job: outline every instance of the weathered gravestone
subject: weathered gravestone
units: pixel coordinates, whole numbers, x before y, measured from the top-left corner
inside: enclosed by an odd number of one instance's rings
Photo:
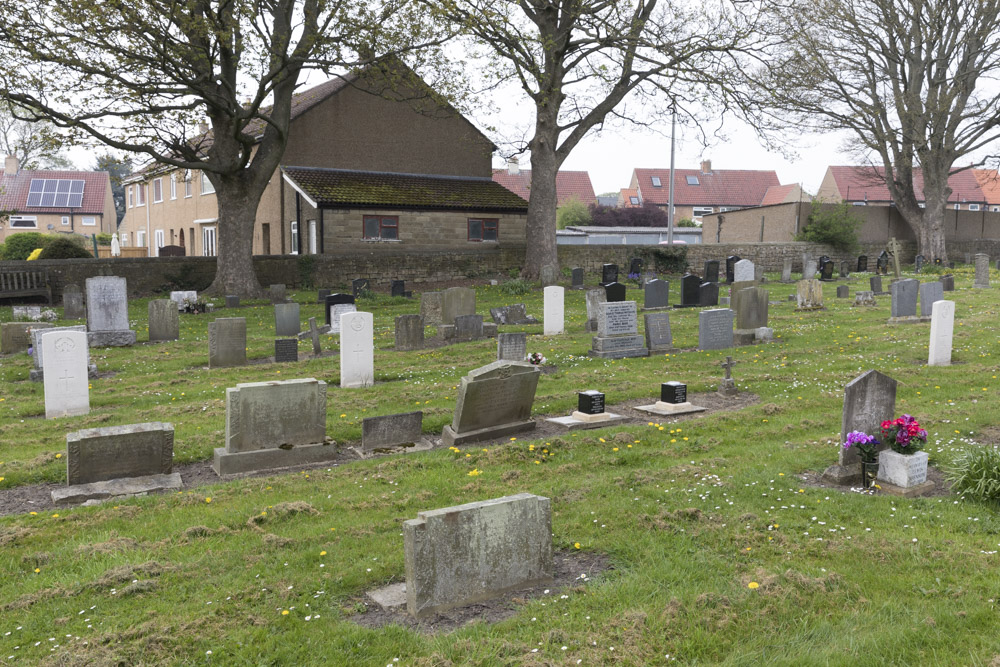
[[[86,315],[83,298],[83,293],[78,285],[72,284],[64,288],[62,299],[63,299],[64,319],[84,319]]]
[[[335,293],[328,296],[325,303],[326,322],[331,328],[331,333],[340,334],[340,319],[343,314],[357,312],[355,302],[355,298],[351,295],[339,293]]]
[[[818,280],[812,279],[798,281],[796,295],[797,305],[797,310],[818,310],[823,309],[823,304],[822,283]]]
[[[864,306],[873,307],[877,305],[877,304],[874,298],[874,292],[870,291],[857,291],[855,294],[855,300],[851,307]]]
[[[366,278],[352,279],[352,293],[356,300],[357,299],[366,296],[371,292],[371,287],[370,280]]]
[[[363,418],[362,429],[361,450],[363,454],[370,454],[380,450],[402,446],[408,446],[416,444],[421,438],[422,432],[422,411]]]
[[[920,273],[926,261],[924,256],[921,254],[917,254],[915,257],[915,272]]]
[[[696,275],[688,273],[681,277],[680,284],[681,300],[677,307],[683,308],[686,307],[695,307],[699,306],[701,301],[700,292],[702,281],[700,277]]]
[[[929,319],[932,315],[932,308],[934,303],[944,299],[944,291],[942,283],[938,281],[919,283],[920,318],[925,319]]]
[[[717,306],[719,302],[719,285],[715,282],[704,282],[699,287],[699,306],[706,307]]]
[[[283,303],[287,301],[287,292],[286,285],[282,284],[271,284],[269,287],[269,294],[270,302],[273,304]]]
[[[704,263],[704,282],[718,283],[719,281],[720,262],[717,260],[706,260]]]
[[[524,361],[527,355],[527,350],[526,333],[500,333],[497,337],[498,342],[497,355],[497,360],[517,361],[520,362]]]
[[[757,283],[761,283],[766,282],[766,278],[763,266],[758,264],[754,266],[754,281]]]
[[[912,279],[896,280],[890,285],[891,301],[891,316],[888,323],[908,323],[917,321],[916,311],[919,285],[919,281]]]
[[[810,280],[815,277],[817,270],[817,264],[816,260],[804,254],[803,259],[803,263],[802,280]]]
[[[526,314],[526,306],[522,303],[507,306],[503,306],[490,309],[491,316],[495,324],[500,325],[517,325],[536,324],[539,322],[535,318]]]
[[[791,275],[793,266],[793,262],[792,258],[787,257],[783,259],[782,273],[780,281],[781,282],[786,284],[792,282]]]
[[[648,356],[649,352],[644,345],[644,338],[637,333],[637,311],[635,302],[627,301],[601,304],[598,313],[597,335],[592,338],[592,349],[587,353],[591,356],[612,359]]]
[[[717,393],[723,396],[730,397],[737,396],[739,393],[732,375],[732,369],[735,364],[731,356],[727,355],[725,360],[719,364],[723,369],[724,375],[717,389]]]
[[[849,298],[849,287],[846,285],[838,285],[837,288],[837,298]]]
[[[340,356],[340,387],[347,388],[368,387],[374,384],[373,314],[368,312],[354,312],[341,315]]]
[[[240,297],[237,295],[225,295],[225,306],[227,309],[232,308],[238,308],[240,305]]]
[[[86,333],[86,325],[77,325],[66,327],[39,328],[37,322],[31,332],[33,367],[29,372],[29,377],[31,381],[42,382],[44,378],[44,351],[41,341],[42,335],[48,333],[64,331],[73,331]],[[89,349],[88,350],[87,360],[88,378],[93,379],[97,377],[97,366],[90,360]]]
[[[754,263],[747,259],[741,259],[734,264],[733,275],[733,280],[729,282],[735,282],[754,281],[755,279]]]
[[[884,250],[878,255],[876,262],[876,273],[883,275],[887,274],[888,270],[889,258],[889,253]]]
[[[40,321],[42,318],[42,311],[40,306],[12,306],[12,315],[15,320],[30,321]]]
[[[660,400],[651,405],[639,406],[635,409],[652,415],[671,416],[705,411],[707,408],[696,406],[690,403],[687,396],[687,384],[675,381],[671,381],[661,384]]]
[[[669,308],[669,282],[655,279],[645,283],[644,296],[644,309],[649,310]]]
[[[461,379],[453,421],[443,428],[442,443],[447,446],[485,439],[489,439],[535,429],[535,422],[530,419],[531,411],[540,372],[537,367],[525,362],[511,361],[497,361],[472,371]]]
[[[941,282],[943,291],[954,291],[954,276],[950,274],[942,275],[938,282]]]
[[[473,289],[462,287],[453,287],[441,291],[441,322],[444,324],[453,324],[456,317],[475,314],[476,308],[476,294]]]
[[[421,295],[421,305],[420,314],[424,319],[425,326],[436,326],[442,322],[441,317],[441,292],[423,292]]]
[[[730,284],[735,281],[735,264],[742,259],[737,255],[727,256],[725,263],[726,282]]]
[[[564,316],[564,288],[560,286],[546,286],[543,291],[544,295],[543,335],[555,335],[565,333]]]
[[[597,331],[597,315],[599,308],[599,304],[607,302],[606,293],[606,289],[595,289],[593,290],[588,290],[585,294],[587,316],[587,320],[585,328],[586,333]]]
[[[241,366],[246,364],[246,351],[247,343],[245,318],[219,318],[208,324],[209,368]]]
[[[67,487],[56,489],[50,494],[55,504],[70,504],[111,497],[141,494],[167,489],[177,489],[183,486],[180,475],[172,472],[174,430],[172,424],[157,422],[87,429],[66,434]]]
[[[571,289],[582,289],[584,285],[584,269],[580,267],[574,267],[571,272]]]
[[[31,331],[36,330],[49,329],[53,325],[49,323],[31,322],[5,322],[0,325],[0,353],[9,354],[27,351],[32,345]]]
[[[88,414],[90,410],[89,399],[88,359],[89,355],[87,336],[86,332],[61,330],[42,331],[41,347],[44,352],[44,392],[45,414],[47,419]]]
[[[298,361],[298,342],[297,338],[288,338],[286,339],[276,339],[274,342],[274,359],[276,363],[292,363]]]
[[[129,329],[127,292],[126,279],[121,277],[109,276],[86,278],[88,338],[90,347],[117,347],[133,345],[136,341],[136,332]]]
[[[846,260],[841,260],[840,265],[839,278],[845,278],[849,277],[850,269],[849,270],[850,263]]]
[[[645,344],[650,353],[660,353],[671,352],[675,350],[672,341],[672,335],[670,326],[669,313],[664,312],[662,313],[649,313],[644,315],[644,326]]]
[[[973,288],[989,288],[989,255],[978,252],[975,256],[975,275]]]
[[[179,339],[179,316],[176,302],[172,300],[158,299],[148,301],[148,341],[167,341]]]
[[[175,305],[178,311],[183,311],[187,310],[189,306],[198,301],[198,293],[194,290],[187,290],[185,291],[171,291],[169,298]]]
[[[868,268],[868,258],[866,254],[858,256],[856,268],[857,272],[867,272]]]
[[[842,445],[851,431],[858,431],[878,437],[882,421],[890,420],[894,417],[897,382],[891,378],[875,370],[869,370],[846,385],[845,389],[841,431],[838,449],[838,464],[829,467],[824,473],[825,478],[839,484],[852,484],[861,482],[860,457],[855,448],[844,449]],[[877,445],[879,450],[887,448],[888,444]]]
[[[698,350],[706,350],[725,349],[733,347],[733,332],[734,312],[728,308],[703,310],[699,314],[699,337]]]
[[[333,293],[331,289],[324,288],[317,290],[317,304],[325,304],[326,297]]]
[[[626,285],[616,282],[605,284],[604,289],[607,302],[624,302],[626,298]]]
[[[395,349],[401,351],[420,349],[424,346],[425,332],[423,317],[416,314],[408,314],[395,317]]]
[[[738,345],[752,344],[757,337],[757,330],[768,326],[769,290],[760,287],[742,288],[737,294],[733,308],[735,312],[735,321],[734,342]]]
[[[213,468],[218,475],[242,473],[326,461],[336,457],[336,447],[325,445],[327,383],[311,378],[242,384],[226,389],[226,414],[225,447],[214,449]]]
[[[495,499],[418,513],[418,519],[405,521],[403,525],[405,560],[407,610],[412,617],[422,618],[457,607],[490,599],[514,590],[549,583],[554,575],[550,503],[548,498],[524,493]]]
[[[879,275],[874,275],[869,278],[870,284],[870,290],[876,295],[883,295],[884,293],[882,289],[882,277]]]
[[[275,336],[296,336],[300,330],[300,304],[296,303],[280,303],[274,305],[275,331]]]
[[[619,274],[618,266],[615,264],[604,264],[602,267],[602,271],[601,286],[613,283],[617,283]]]
[[[483,318],[481,315],[472,314],[457,316],[452,325],[442,324],[437,328],[443,339],[458,342],[477,340],[484,337],[484,327]]]
[[[316,357],[322,353],[320,335],[321,334],[329,333],[331,329],[330,325],[317,326],[315,317],[311,317],[307,320],[309,325],[308,330],[298,333],[297,337],[300,341],[306,338],[310,338],[313,346],[313,353]]]
[[[947,301],[942,299],[933,303],[931,320],[928,361],[928,366],[946,366],[951,364],[953,337],[955,302]]]

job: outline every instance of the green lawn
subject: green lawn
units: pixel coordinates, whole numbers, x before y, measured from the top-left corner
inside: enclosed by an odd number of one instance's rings
[[[774,344],[734,349],[736,385],[761,399],[742,411],[714,413],[675,425],[665,422],[591,431],[545,440],[522,436],[500,446],[467,446],[217,484],[190,492],[0,518],[0,664],[254,664],[413,665],[712,664],[989,665],[1000,652],[996,631],[1000,526],[995,507],[948,496],[909,500],[809,487],[797,477],[836,462],[844,384],[871,367],[899,380],[897,411],[914,414],[927,429],[931,466],[946,466],[964,445],[1000,443],[998,375],[1000,287],[973,291],[971,266],[956,273],[954,366],[926,367],[928,324],[888,326],[889,298],[880,296],[878,308],[851,309],[854,289],[867,289],[866,274],[851,284],[852,299],[835,299],[835,285],[823,286],[827,311],[798,314],[786,299],[795,286],[769,283]],[[131,301],[130,316],[141,343],[134,348],[93,350],[99,370],[115,376],[92,381],[90,415],[45,421],[42,384],[28,382],[28,356],[0,358],[0,488],[65,479],[65,433],[83,428],[150,421],[173,423],[177,462],[205,460],[224,442],[225,388],[244,382],[314,376],[328,383],[328,435],[341,442],[359,439],[363,417],[422,409],[427,434],[437,434],[450,420],[461,375],[496,358],[494,339],[405,354],[393,351],[393,316],[419,311],[419,300],[381,298],[358,303],[375,314],[375,388],[340,390],[337,355],[313,361],[207,370],[207,323],[233,312],[181,316],[181,342],[145,345],[146,299]],[[608,554],[614,568],[583,584],[526,602],[508,620],[429,635],[397,627],[374,630],[351,623],[367,590],[404,578],[401,522],[424,510],[527,491],[552,498],[554,546]],[[658,395],[660,381],[684,380],[692,394],[716,389],[727,350],[614,361],[588,358],[583,291],[566,291],[567,335],[541,337],[541,325],[527,327],[530,352],[541,351],[558,370],[540,378],[535,415],[568,415],[580,389],[601,389],[611,409],[619,401]],[[247,318],[250,359],[273,355],[273,309],[259,302],[236,313]],[[541,320],[542,291],[510,297],[499,287],[479,286],[477,310],[521,301]],[[698,308],[670,312],[674,341],[681,348],[696,347]],[[313,292],[301,291],[302,320],[323,314]]]

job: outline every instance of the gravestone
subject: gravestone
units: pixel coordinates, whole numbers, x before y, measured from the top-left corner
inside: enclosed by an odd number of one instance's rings
[[[883,250],[878,256],[876,262],[876,273],[883,275],[886,275],[888,271],[889,255],[887,251]]]
[[[225,295],[225,308],[238,308],[240,305],[240,297],[237,295]]]
[[[453,325],[442,325],[439,329],[442,333],[444,338],[453,340],[459,342],[478,340],[484,337],[484,330],[483,317],[480,315],[473,314],[471,315],[461,315],[455,318]]]
[[[791,275],[793,266],[793,262],[792,258],[787,258],[787,257],[783,259],[781,282],[786,284],[792,282]]]
[[[723,396],[730,397],[737,396],[739,392],[732,377],[732,368],[735,365],[731,356],[726,356],[726,360],[718,364],[723,368],[724,376],[719,385],[717,393]]]
[[[837,298],[849,298],[849,287],[846,285],[838,285],[837,288]]]
[[[655,279],[645,283],[644,296],[644,309],[649,310],[669,308],[669,282]]]
[[[620,423],[625,420],[623,416],[606,411],[605,394],[596,390],[588,390],[577,393],[577,409],[568,416],[563,417],[549,418],[545,421],[568,430],[599,428],[604,428],[613,424]]]
[[[57,330],[53,331],[43,331],[41,337],[41,348],[44,352],[44,399],[46,419],[89,414],[90,409],[89,396],[88,360],[89,356],[87,333],[80,331]]]
[[[975,256],[975,275],[973,288],[989,288],[989,255],[978,252]]]
[[[148,341],[166,341],[179,339],[179,316],[176,301],[161,299],[148,301]]]
[[[756,339],[756,330],[763,327],[767,327],[768,322],[769,290],[759,287],[743,288],[738,292],[739,296],[733,307],[735,314],[735,324],[736,330],[734,334],[737,344],[750,344]]]
[[[269,296],[271,304],[285,303],[287,300],[287,294],[286,285],[282,284],[271,284],[269,287]]]
[[[475,314],[476,308],[476,294],[473,289],[462,287],[453,287],[441,291],[441,322],[444,324],[453,324],[456,317]]]
[[[425,331],[423,316],[415,314],[408,314],[395,317],[395,350],[402,351],[421,349],[424,345]]]
[[[325,304],[326,297],[333,293],[331,289],[317,289],[317,304]]]
[[[943,291],[954,291],[954,276],[950,274],[942,275],[938,282],[941,282]]]
[[[644,315],[644,328],[645,344],[650,353],[660,353],[671,352],[675,350],[672,341],[672,335],[670,326],[669,313],[663,312],[661,313],[649,313]]]
[[[49,327],[39,328],[39,322],[35,324],[30,333],[33,367],[29,372],[30,381],[42,382],[44,378],[44,351],[41,342],[42,335],[53,332],[67,331],[86,332],[86,325],[77,325],[66,327]],[[87,363],[88,373],[88,378],[93,379],[97,377],[97,366],[91,361],[88,348],[88,359]]]
[[[719,303],[719,287],[718,283],[712,282],[704,282],[699,287],[699,306],[706,307],[717,306]]]
[[[365,454],[369,454],[385,449],[416,444],[421,439],[422,431],[422,411],[412,412],[364,418],[362,422],[361,452]]]
[[[285,339],[276,339],[274,342],[274,355],[275,363],[289,363],[298,361],[298,342],[297,338],[287,338]]]
[[[819,257],[817,264],[818,268],[821,270],[824,264],[831,259],[829,256],[824,254]]]
[[[919,281],[912,279],[896,280],[890,285],[891,301],[891,312],[890,323],[916,322],[916,310],[918,295]]]
[[[725,263],[726,282],[730,284],[735,281],[735,264],[742,259],[737,255],[731,255],[726,258]]]
[[[351,295],[339,293],[335,293],[328,296],[325,303],[326,323],[331,326],[330,333],[340,334],[340,318],[343,314],[357,312],[355,298]]]
[[[368,387],[374,384],[373,314],[368,312],[342,313],[340,320],[341,327],[340,342],[340,387],[347,388]]]
[[[367,295],[371,290],[370,280],[366,278],[352,279],[352,293],[356,300],[357,299]]]
[[[309,325],[308,330],[298,333],[297,338],[301,340],[306,338],[310,338],[313,346],[313,354],[318,357],[321,353],[321,345],[320,334],[330,333],[331,329],[330,325],[317,326],[315,317],[311,317],[307,320]]]
[[[704,282],[719,283],[719,278],[720,262],[717,260],[706,260],[704,263]]]
[[[337,448],[326,444],[327,387],[325,382],[310,378],[240,384],[226,390],[226,413],[225,446],[214,450],[212,467],[218,475],[234,474],[327,461],[336,458]]]
[[[857,272],[867,272],[868,268],[867,266],[868,262],[868,258],[867,255],[860,255],[857,260]]]
[[[699,337],[698,350],[706,350],[726,349],[733,346],[733,332],[734,312],[728,308],[703,310],[699,312]]]
[[[832,281],[834,278],[833,274],[834,270],[834,264],[832,260],[827,259],[821,264],[820,271],[820,280],[825,281]]]
[[[966,252],[964,254],[964,263],[968,265],[968,264],[972,264],[973,260],[972,259],[972,253]]]
[[[629,277],[635,277],[637,280],[641,275],[643,266],[643,262],[641,258],[634,258],[636,257],[630,259],[629,264]]]
[[[636,410],[656,415],[669,416],[705,411],[707,408],[692,405],[688,400],[687,393],[687,384],[675,381],[661,383],[660,399],[655,404],[637,407]]]
[[[526,308],[524,304],[520,303],[490,309],[491,316],[494,322],[498,325],[517,325],[536,324],[539,322],[535,318],[526,314]]]
[[[601,285],[606,285],[612,283],[617,283],[619,273],[617,264],[602,264]]]
[[[936,302],[944,299],[944,291],[942,283],[938,281],[922,283],[919,286],[920,317],[929,319],[932,315],[932,305]]]
[[[578,403],[577,412],[585,416],[601,415],[605,413],[605,394],[596,390],[586,390],[588,391],[578,392]]]
[[[425,326],[436,326],[442,323],[441,316],[441,292],[423,292],[421,295],[421,305],[420,314],[424,319]]]
[[[560,286],[546,286],[543,291],[544,306],[543,323],[543,335],[557,335],[565,332],[564,315],[564,288]]]
[[[920,273],[925,263],[925,257],[921,254],[917,254],[915,257],[915,272]]]
[[[763,265],[755,265],[754,270],[754,281],[757,283],[761,283],[766,282],[766,278]]]
[[[136,341],[136,333],[129,328],[126,278],[111,276],[99,276],[85,279],[86,294],[88,338],[90,347],[117,347],[133,345]]]
[[[586,291],[585,295],[587,316],[585,331],[589,333],[597,331],[597,315],[599,308],[599,304],[607,302],[606,293],[606,289],[596,289]]]
[[[521,332],[519,333],[499,333],[497,337],[498,342],[497,355],[498,362],[502,360],[523,362],[527,355],[527,348],[526,333]]]
[[[701,278],[696,275],[688,273],[683,276],[680,281],[681,300],[677,307],[683,308],[688,307],[696,307],[700,305],[701,298],[700,295],[700,289],[702,282]]]
[[[37,330],[50,329],[53,325],[49,323],[31,322],[5,322],[0,325],[0,353],[7,354],[26,352],[32,345],[31,331]]]
[[[190,305],[198,301],[198,293],[194,290],[187,290],[185,291],[171,291],[169,298],[175,305],[178,311],[186,311]]]
[[[946,366],[951,364],[955,305],[954,301],[947,301],[942,299],[933,303],[931,320],[928,361],[928,366]]]
[[[12,306],[12,315],[15,320],[28,321],[40,321],[42,318],[42,313],[41,306]]]
[[[296,336],[300,330],[300,305],[293,302],[291,303],[280,303],[274,305],[275,331],[275,336]]]
[[[597,335],[592,338],[592,347],[588,354],[597,357],[612,359],[648,356],[649,352],[644,345],[644,338],[637,333],[637,314],[636,303],[632,301],[612,302],[601,304],[598,313]]]
[[[461,379],[452,423],[443,428],[442,443],[447,446],[494,438],[535,429],[535,422],[530,419],[532,406],[540,372],[538,368],[528,362],[506,361],[497,361],[472,371]]]
[[[514,590],[549,583],[553,577],[551,510],[549,498],[524,493],[516,495],[418,513],[418,519],[405,521],[403,525],[405,560],[407,610],[414,618],[422,618],[457,607],[490,599]]]
[[[877,304],[874,298],[874,292],[870,291],[857,291],[855,294],[855,300],[851,307],[864,306],[875,307]]]
[[[840,265],[839,278],[845,278],[849,277],[850,270],[849,267],[849,262],[846,260],[841,260]]]
[[[78,285],[72,284],[65,287],[63,293],[63,318],[68,320],[73,319],[83,319],[87,316],[84,304],[82,291]]]
[[[848,383],[845,387],[840,443],[845,442],[848,434],[855,430],[878,437],[882,421],[894,419],[897,382],[891,378],[875,370],[870,370]],[[845,449],[838,445],[838,464],[830,467],[824,473],[824,477],[839,484],[853,484],[861,481],[860,457],[855,448]],[[888,445],[883,443],[877,446],[878,450],[886,449]]]
[[[882,277],[876,274],[870,277],[870,290],[876,295],[880,295],[884,294],[882,287]]]
[[[406,297],[405,281],[401,280],[392,280],[390,283],[390,297]]]
[[[584,268],[576,267],[571,270],[571,289],[582,289],[584,285]]]
[[[247,343],[245,318],[219,318],[208,324],[209,362],[209,368],[229,367],[246,365],[246,351]]]
[[[823,309],[823,303],[822,284],[819,280],[813,279],[798,281],[796,294],[797,306],[797,310],[818,310]]]
[[[754,263],[747,259],[741,259],[734,264],[733,273],[733,280],[728,282],[736,282],[755,281]]]
[[[613,282],[604,285],[604,289],[607,302],[624,302],[626,298],[626,285],[617,282]]]
[[[803,258],[803,265],[802,280],[810,280],[814,278],[817,272],[817,265],[816,260],[804,255]]]

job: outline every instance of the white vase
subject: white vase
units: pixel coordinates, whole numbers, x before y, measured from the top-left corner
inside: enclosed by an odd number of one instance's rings
[[[917,486],[925,482],[927,478],[928,453],[921,451],[908,455],[898,453],[890,449],[886,449],[879,453],[879,469],[877,479],[902,488]]]

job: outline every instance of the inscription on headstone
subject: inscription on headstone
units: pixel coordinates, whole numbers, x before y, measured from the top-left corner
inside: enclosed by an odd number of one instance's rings
[[[298,342],[296,337],[289,339],[276,339],[274,343],[275,347],[274,355],[276,363],[298,362]]]

